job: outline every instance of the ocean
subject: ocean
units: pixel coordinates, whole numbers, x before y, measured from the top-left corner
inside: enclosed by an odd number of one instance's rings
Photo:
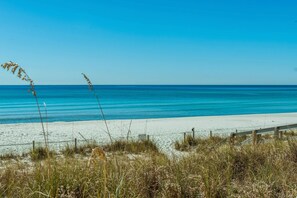
[[[134,85],[105,85],[103,86],[95,86],[96,91],[100,99],[103,110],[107,120],[122,119],[138,119],[161,118],[203,116],[226,115],[258,114],[267,113],[280,113],[297,112],[297,86],[207,86],[185,85]],[[36,87],[43,117],[49,122],[60,121],[81,121],[102,119],[94,96],[85,85],[45,85]],[[34,97],[28,91],[28,86],[0,86],[0,124],[39,122],[39,118],[37,108]],[[47,105],[45,110],[44,103]]]

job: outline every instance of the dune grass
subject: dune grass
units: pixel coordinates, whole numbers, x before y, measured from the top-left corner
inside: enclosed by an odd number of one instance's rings
[[[49,148],[39,147],[38,147],[33,150],[31,150],[29,154],[32,161],[42,160],[53,157],[53,156],[55,153],[54,151],[50,150],[47,149]]]
[[[133,140],[116,140],[114,141],[106,144],[100,145],[94,141],[81,145],[76,148],[73,146],[68,145],[60,151],[61,153],[62,154],[68,157],[74,157],[76,153],[77,154],[80,154],[85,156],[91,153],[92,149],[96,147],[102,147],[102,149],[106,152],[129,153],[133,154],[137,154],[151,152],[159,153],[159,149],[158,148],[154,142],[150,140],[139,141]]]
[[[153,141],[149,140],[129,140],[131,141],[123,140],[118,140],[111,143],[103,146],[103,149],[108,152],[124,152],[137,154],[139,153],[150,152],[154,152],[158,153],[159,151],[158,147],[156,145]]]
[[[169,158],[164,154],[156,152],[145,152],[131,159],[126,155],[110,155],[105,163],[87,167],[87,160],[70,157],[58,158],[52,157],[47,164],[42,161],[33,161],[29,168],[21,164],[12,164],[0,170],[0,195],[8,197],[41,197],[45,196],[54,197],[240,197],[294,197],[297,193],[297,141],[276,141],[272,143],[260,144],[256,146],[248,145],[237,147],[233,147],[226,143],[218,144],[219,140],[204,139],[203,142],[214,149],[198,149],[182,158]],[[124,148],[117,145],[115,148]]]
[[[218,144],[222,144],[227,142],[229,140],[225,137],[216,136],[205,138],[201,137],[197,137],[195,138],[191,135],[187,135],[184,140],[178,141],[177,140],[174,144],[175,149],[181,151],[189,151],[195,149],[201,149]]]
[[[5,160],[16,159],[25,157],[29,154],[24,153],[20,155],[19,154],[9,153],[4,153],[6,154],[1,154],[0,156],[0,160]]]
[[[99,144],[94,141],[90,141],[78,146],[77,147],[76,149],[74,145],[66,145],[60,152],[67,157],[74,157],[75,154],[78,154],[86,156],[87,155],[91,153],[92,149],[99,146]]]

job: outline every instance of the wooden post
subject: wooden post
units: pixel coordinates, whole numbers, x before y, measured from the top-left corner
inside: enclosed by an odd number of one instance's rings
[[[150,140],[150,136],[148,134],[147,136],[147,140],[149,141]]]
[[[33,145],[33,151],[35,151],[35,143],[34,139],[32,143]]]
[[[210,138],[212,138],[213,137],[212,132],[210,129]]]
[[[276,139],[276,141],[279,137],[279,127],[275,127],[274,132],[274,139]]]
[[[256,145],[257,143],[257,131],[256,130],[252,132],[252,135],[253,145]]]
[[[195,128],[192,128],[192,134],[194,140],[195,138]]]
[[[75,152],[77,152],[77,138],[75,138]]]
[[[186,140],[186,132],[184,132],[184,143]]]

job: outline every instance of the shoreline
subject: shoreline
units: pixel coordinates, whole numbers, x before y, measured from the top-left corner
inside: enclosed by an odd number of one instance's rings
[[[135,121],[141,121],[152,120],[150,121],[157,120],[172,120],[177,119],[175,120],[184,119],[192,119],[207,118],[211,118],[230,117],[241,117],[260,116],[288,116],[292,115],[293,117],[295,114],[296,118],[296,124],[297,122],[297,112],[290,112],[288,113],[262,113],[256,114],[258,113],[248,114],[240,114],[220,115],[208,115],[192,116],[176,117],[172,117],[152,118],[139,118],[115,119],[105,120],[108,122],[118,122],[123,121],[127,122],[132,120]],[[48,122],[49,124],[62,123],[77,123],[82,122],[80,123],[87,122],[99,122],[104,120],[78,120],[76,121],[52,121]],[[33,124],[39,124],[41,123],[37,121],[35,122],[27,122],[7,123],[0,123],[0,127],[2,125],[14,125]],[[45,120],[44,123],[47,123]]]
[[[208,136],[210,129],[214,134],[228,135],[236,130],[241,131],[270,127],[281,125],[292,124],[297,123],[297,113],[282,113],[278,114],[257,114],[241,115],[219,116],[204,116],[190,117],[172,118],[150,119],[140,119],[132,120],[131,129],[131,136],[135,138],[140,134],[148,134],[158,145],[165,152],[173,152],[172,143],[177,140],[182,138],[182,132],[191,131],[192,128],[195,128],[196,134],[202,136]],[[100,120],[98,121],[86,121],[64,122],[59,122],[45,123],[45,127],[49,129],[49,141],[55,141],[72,140],[75,138],[82,140],[81,134],[88,139],[93,139],[101,143],[109,141],[107,133],[106,135],[104,121]],[[27,143],[34,141],[39,142],[43,142],[43,138],[40,123],[20,123],[18,124],[0,124],[0,145]],[[131,120],[107,120],[112,137],[117,138],[126,138]],[[14,151],[25,148],[23,147],[17,148],[12,146],[4,148],[0,146],[0,154],[4,151]]]

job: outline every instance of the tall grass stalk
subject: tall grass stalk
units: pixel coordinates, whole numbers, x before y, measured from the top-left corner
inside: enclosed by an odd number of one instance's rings
[[[131,119],[129,126],[127,134],[127,139],[128,141],[130,134],[131,136],[131,127],[133,119],[132,121]]]
[[[43,134],[44,138],[45,144],[46,149],[48,150],[48,145],[46,137],[46,135],[43,118],[41,112],[38,97],[36,92],[34,83],[33,81],[25,71],[25,70],[16,63],[11,61],[10,61],[3,64],[1,64],[1,67],[6,70],[12,72],[12,74],[16,74],[18,78],[22,80],[23,81],[28,82],[30,86],[29,91],[31,92],[35,99],[36,104],[38,111]]]
[[[48,115],[47,106],[45,102],[43,102],[43,104],[45,111],[46,125],[46,134],[47,144],[49,141],[48,137],[49,137],[48,122]]]
[[[93,94],[96,99],[98,106],[99,110],[100,110],[102,118],[104,121],[106,128],[107,131],[106,132],[108,135],[111,142],[113,142],[112,139],[112,137],[107,123],[104,112],[103,113],[103,109],[100,102],[99,97],[96,92],[92,83],[88,77],[83,73],[82,74],[84,78],[88,84],[89,89]]]

